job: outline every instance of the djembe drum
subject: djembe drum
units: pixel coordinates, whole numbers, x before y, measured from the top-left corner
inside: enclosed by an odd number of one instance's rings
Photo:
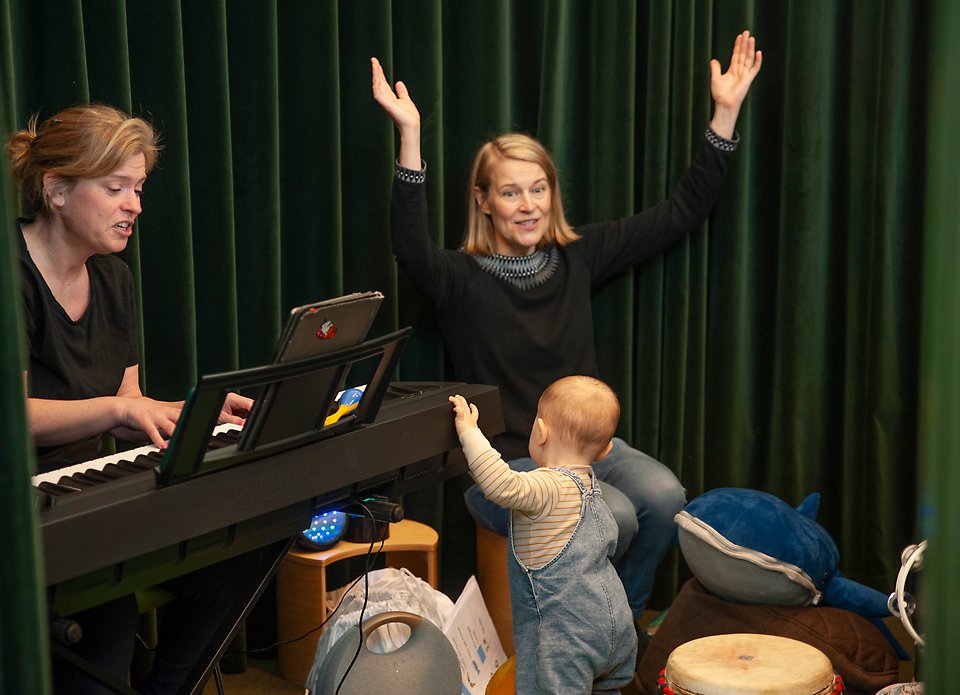
[[[830,660],[819,650],[803,642],[778,636],[755,634],[725,634],[697,639],[678,646],[669,656],[666,666],[661,670],[658,685],[661,695],[826,695],[843,692],[843,680],[835,674]]]

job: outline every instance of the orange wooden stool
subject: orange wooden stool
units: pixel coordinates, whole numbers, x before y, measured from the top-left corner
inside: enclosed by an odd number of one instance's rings
[[[512,631],[512,618],[509,585],[507,574],[508,538],[483,528],[478,525],[476,529],[477,579],[480,589],[505,653],[509,657],[515,652]]]
[[[485,690],[485,695],[515,695],[515,656],[510,656],[496,671],[488,683]]]

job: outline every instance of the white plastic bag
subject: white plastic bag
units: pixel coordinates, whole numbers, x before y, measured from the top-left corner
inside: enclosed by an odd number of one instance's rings
[[[308,692],[314,692],[317,677],[324,659],[339,637],[359,625],[361,608],[364,620],[387,611],[405,611],[419,615],[429,620],[442,630],[453,613],[454,604],[451,599],[411,573],[407,568],[386,568],[370,572],[367,580],[369,587],[364,608],[365,581],[361,578],[351,589],[328,595],[328,610],[332,610],[342,594],[343,598],[337,609],[330,617],[317,645],[311,669],[307,677],[306,686]],[[401,624],[389,624],[375,631],[367,640],[368,649],[376,653],[385,653],[400,647],[411,634],[408,626]]]

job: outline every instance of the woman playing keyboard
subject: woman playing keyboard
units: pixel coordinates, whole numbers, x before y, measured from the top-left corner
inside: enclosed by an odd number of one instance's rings
[[[156,134],[148,123],[106,106],[82,106],[68,109],[37,126],[36,121],[8,138],[13,173],[34,216],[17,222],[25,326],[30,360],[26,378],[29,426],[37,444],[40,472],[98,457],[102,433],[108,432],[123,440],[150,441],[161,447],[175,427],[182,404],[155,400],[142,395],[139,383],[139,341],[133,276],[127,265],[113,254],[123,250],[134,232],[134,223],[141,212],[141,192],[159,153]],[[231,393],[225,406],[224,421],[242,424],[240,416],[250,408],[250,400]]]
[[[143,186],[159,155],[158,139],[150,124],[106,105],[84,105],[67,109],[39,124],[34,116],[27,128],[10,135],[7,144],[12,173],[33,216],[17,220],[24,330],[29,351],[29,363],[24,376],[29,427],[36,443],[40,473],[99,457],[104,433],[128,441],[149,441],[162,448],[177,422],[183,403],[148,399],[140,389],[138,324],[133,273],[115,254],[126,247],[140,212]],[[166,610],[154,667],[145,690],[150,693],[176,693],[233,603],[233,578],[244,574],[226,562],[180,578],[170,587],[178,598]],[[132,595],[74,616],[84,632],[74,651],[126,682],[139,614]],[[108,692],[81,672],[54,659],[55,692],[76,694]],[[247,398],[229,394],[220,420],[239,425],[253,403]]]

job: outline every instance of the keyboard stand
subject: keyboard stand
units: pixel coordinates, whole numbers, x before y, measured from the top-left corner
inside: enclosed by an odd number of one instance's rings
[[[244,584],[233,607],[224,620],[218,633],[213,637],[207,650],[199,659],[179,692],[199,695],[212,675],[218,680],[218,692],[223,693],[222,685],[217,670],[219,662],[242,627],[245,620],[276,573],[295,540],[295,538],[278,542],[259,551],[263,556],[258,572],[252,574]],[[51,639],[51,650],[53,657],[67,661],[110,690],[119,695],[139,695],[137,691],[99,666],[80,657],[68,648]]]
[[[242,628],[249,614],[278,570],[281,563],[295,542],[295,537],[288,540],[278,542],[267,548],[262,549],[265,571],[250,578],[231,612],[224,621],[219,632],[211,641],[209,649],[198,661],[180,692],[192,695],[200,695],[206,683],[215,672],[221,659],[238,633]]]
[[[111,674],[97,665],[80,657],[68,648],[55,641],[50,640],[51,654],[54,659],[58,658],[68,662],[85,673],[91,678],[118,695],[140,695],[126,683],[118,680]]]

